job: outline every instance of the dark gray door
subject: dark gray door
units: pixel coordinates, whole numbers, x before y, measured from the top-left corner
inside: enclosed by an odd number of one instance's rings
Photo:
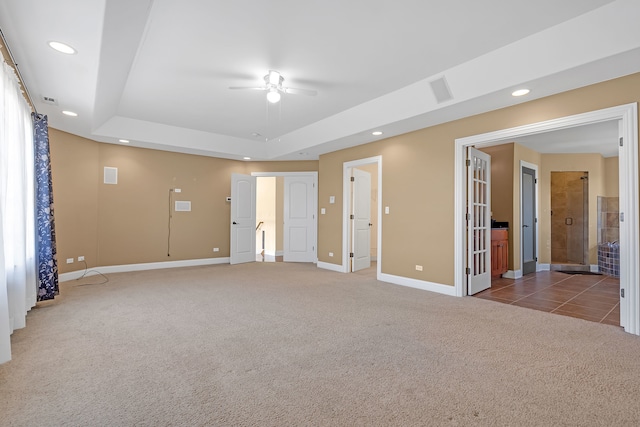
[[[535,170],[522,166],[522,204],[521,208],[522,216],[522,230],[521,234],[522,248],[522,271],[523,275],[536,271],[536,228],[537,222],[535,209],[536,203],[536,190],[535,192],[536,181]]]

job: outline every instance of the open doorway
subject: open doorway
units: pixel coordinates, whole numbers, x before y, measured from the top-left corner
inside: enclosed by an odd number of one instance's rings
[[[559,270],[566,268],[574,269],[584,267],[585,271],[589,271],[589,172],[557,171],[552,171],[550,184],[551,206],[551,259],[552,269]]]
[[[456,192],[455,207],[456,216],[455,241],[455,285],[456,295],[462,296],[467,295],[465,271],[465,255],[467,244],[465,237],[464,209],[466,198],[464,160],[465,147],[473,146],[480,147],[505,143],[520,137],[602,122],[609,121],[619,124],[618,132],[620,139],[619,172],[618,176],[620,197],[620,323],[628,333],[640,334],[640,291],[638,283],[639,270],[638,265],[639,244],[638,239],[638,155],[637,104],[629,104],[602,110],[494,132],[462,138],[456,140],[455,187]],[[521,225],[517,216],[514,220],[513,228],[518,230]]]

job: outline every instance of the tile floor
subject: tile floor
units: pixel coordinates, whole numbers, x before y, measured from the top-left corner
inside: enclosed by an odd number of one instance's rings
[[[620,326],[619,285],[619,280],[605,275],[572,275],[555,271],[547,271],[528,274],[519,279],[514,279],[499,278],[492,280],[491,288],[474,295],[476,297],[529,308],[616,326]]]

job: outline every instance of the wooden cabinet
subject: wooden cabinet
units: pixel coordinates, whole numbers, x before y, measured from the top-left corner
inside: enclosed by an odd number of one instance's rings
[[[508,229],[491,229],[491,277],[498,277],[502,274],[508,271]]]

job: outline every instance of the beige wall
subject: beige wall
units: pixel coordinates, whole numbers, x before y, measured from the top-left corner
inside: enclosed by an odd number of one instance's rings
[[[265,254],[275,255],[277,234],[276,225],[276,177],[258,177],[256,189],[256,219],[258,223],[263,222],[260,228],[256,235],[256,253],[262,252],[262,236],[264,231],[264,248]]]
[[[60,268],[62,273],[81,269],[77,264],[67,265],[64,259],[84,255],[89,266],[101,266],[220,257],[229,257],[229,232],[230,204],[225,199],[230,193],[231,173],[317,171],[318,161],[288,162],[245,162],[137,148],[121,145],[97,143],[50,128],[53,183]],[[168,248],[169,204],[169,190],[173,188],[181,188],[181,193],[174,193],[174,200],[189,200],[192,205],[192,212],[174,212],[171,221],[171,244]],[[105,166],[118,168],[118,185],[107,185],[102,183],[103,170]],[[214,247],[219,248],[219,252],[213,252]]]
[[[59,260],[84,254],[90,266],[229,256],[229,204],[223,199],[230,194],[230,173],[309,171],[319,170],[319,208],[326,208],[326,213],[318,218],[318,257],[321,262],[340,264],[342,256],[342,166],[344,162],[380,155],[382,159],[382,205],[390,207],[390,213],[380,218],[382,229],[382,269],[384,273],[453,286],[454,268],[454,140],[459,138],[640,101],[640,73],[626,77],[435,126],[368,144],[322,155],[319,162],[243,162],[142,149],[90,141],[51,129],[52,160],[59,252]],[[182,188],[181,199],[192,201],[193,212],[179,213],[174,216],[171,254],[167,257],[168,189]],[[119,182],[115,187],[102,184],[103,166],[119,167]],[[75,265],[68,266],[61,261],[60,272],[80,269]],[[417,263],[425,267],[421,273],[414,269]],[[336,204],[328,204],[330,195],[335,196]],[[213,246],[221,248],[219,253],[212,253]]]
[[[602,196],[609,197],[619,197],[619,157],[610,157],[604,159],[605,177],[605,192]]]
[[[490,112],[431,127],[403,135],[327,154],[320,157],[319,170],[319,208],[326,208],[326,214],[319,217],[318,258],[323,262],[340,264],[342,249],[342,166],[344,162],[366,158],[378,155],[382,156],[382,205],[390,207],[390,214],[382,217],[382,272],[395,275],[448,285],[454,285],[454,140],[459,138],[640,101],[640,73]],[[336,197],[336,204],[327,204],[330,194]],[[422,273],[415,270],[416,263],[424,266]],[[328,252],[333,252],[335,257],[329,257]]]

